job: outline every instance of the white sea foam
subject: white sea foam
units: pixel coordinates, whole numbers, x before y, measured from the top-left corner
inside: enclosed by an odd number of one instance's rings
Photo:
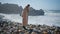
[[[60,26],[60,13],[47,13],[43,16],[29,16],[28,23],[31,24],[40,24],[53,25]],[[22,17],[18,14],[4,14],[0,13],[0,15],[4,15],[5,16],[4,19],[9,19],[9,20],[17,22],[22,23]]]

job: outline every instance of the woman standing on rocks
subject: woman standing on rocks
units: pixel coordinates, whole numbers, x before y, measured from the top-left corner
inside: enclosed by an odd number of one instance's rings
[[[22,20],[23,26],[26,26],[28,23],[28,14],[30,6],[29,4],[23,9],[22,14],[23,22]]]

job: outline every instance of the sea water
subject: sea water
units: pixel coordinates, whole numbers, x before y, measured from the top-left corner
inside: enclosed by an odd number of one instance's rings
[[[44,25],[42,24],[51,25],[60,26],[60,13],[45,13],[45,15],[43,16],[28,16],[28,24],[39,24]],[[6,14],[0,13],[0,15],[4,15],[5,16],[4,19],[8,19],[12,21],[22,23],[22,16],[21,18],[20,14]]]

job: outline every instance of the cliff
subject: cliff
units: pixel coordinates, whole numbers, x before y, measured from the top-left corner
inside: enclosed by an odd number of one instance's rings
[[[23,9],[22,6],[18,6],[17,4],[7,4],[9,3],[1,4],[0,2],[0,13],[11,14],[20,14],[21,15]],[[34,8],[30,7],[29,15],[32,16],[43,15],[44,15],[44,10],[40,9],[41,10],[35,10]]]

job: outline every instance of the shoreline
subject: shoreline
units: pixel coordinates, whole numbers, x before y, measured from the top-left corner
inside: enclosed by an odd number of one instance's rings
[[[30,31],[24,30],[22,23],[11,22],[11,21],[8,22],[7,21],[2,21],[2,22],[0,21],[0,33],[3,33],[4,34],[4,33],[8,33],[9,34],[12,33],[13,30],[13,33],[16,33],[17,32],[21,33],[21,31],[24,32],[26,31],[29,32]],[[52,31],[55,32],[55,31],[59,31],[60,32],[60,27],[57,26],[57,27],[56,26],[48,26],[48,25],[33,25],[33,24],[28,24],[26,27],[27,27],[27,29],[30,29],[30,26],[32,26],[32,28],[34,30],[33,32],[35,31],[40,32],[41,31],[41,33],[45,31],[45,32],[49,32],[50,31],[52,32]],[[3,32],[2,32],[3,31]],[[11,31],[11,32],[10,31]],[[9,32],[9,33],[8,33]]]

